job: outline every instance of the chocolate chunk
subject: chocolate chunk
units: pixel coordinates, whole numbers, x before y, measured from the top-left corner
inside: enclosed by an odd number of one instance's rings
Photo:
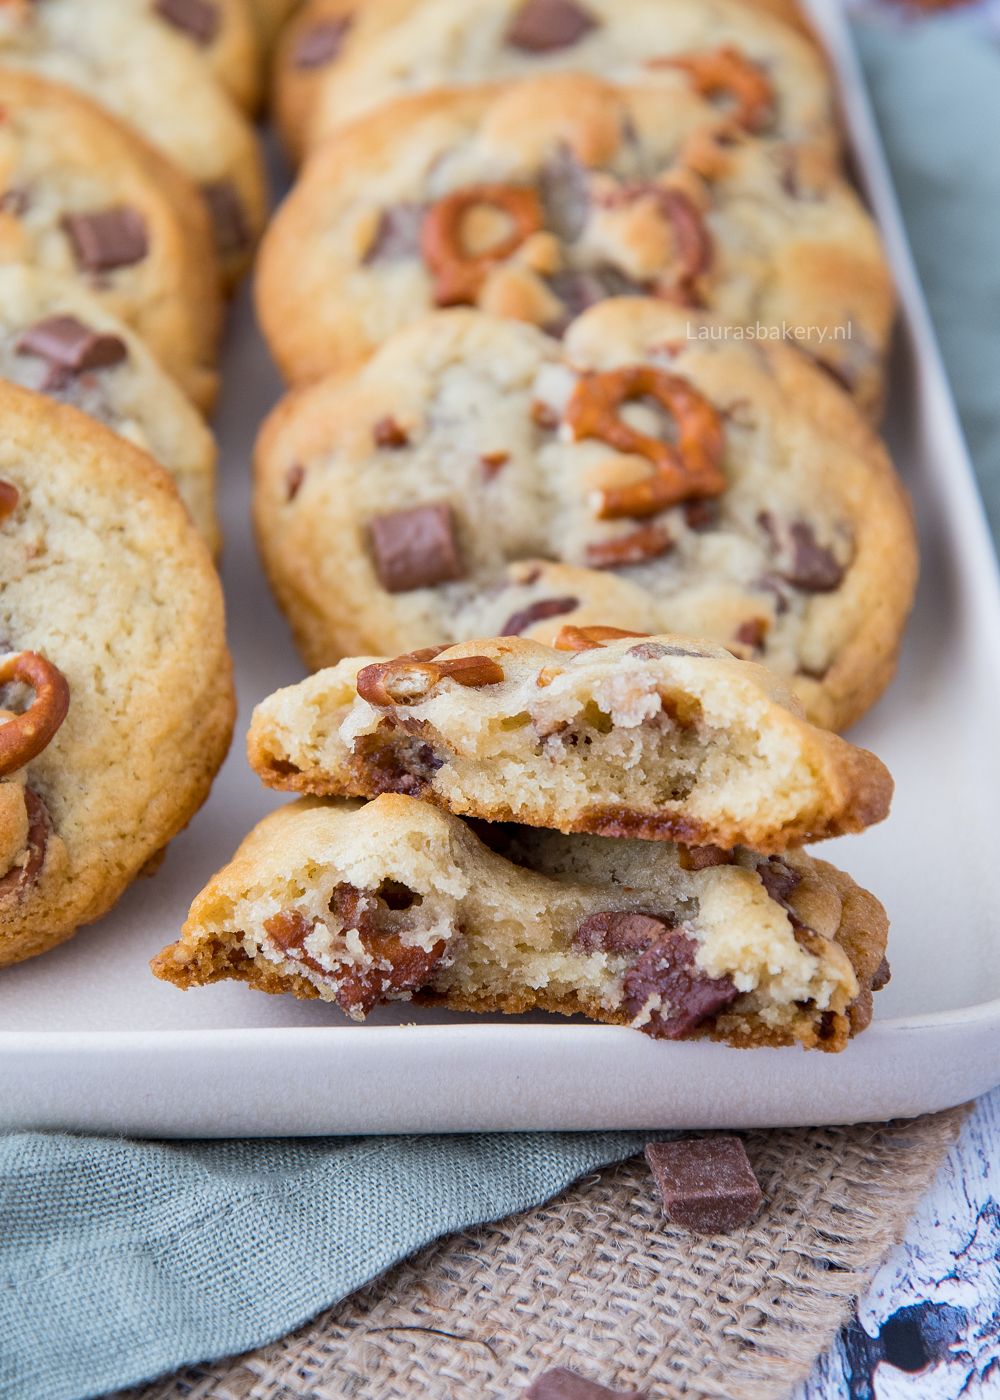
[[[827,592],[835,590],[842,582],[845,570],[830,550],[818,544],[813,528],[807,522],[798,521],[791,523],[790,532],[793,549],[793,565],[782,574],[786,581],[802,591],[815,592]]]
[[[573,596],[540,600],[513,614],[498,633],[502,636],[518,636],[535,623],[573,611],[579,604],[579,600]]]
[[[383,588],[390,593],[401,593],[462,578],[465,572],[456,536],[451,505],[443,502],[375,516],[370,522],[369,531],[376,572]]]
[[[20,217],[27,211],[30,202],[27,189],[20,186],[15,186],[7,189],[0,195],[0,212],[15,217]]]
[[[44,864],[48,841],[52,828],[51,816],[43,799],[30,788],[24,788],[24,799],[28,821],[26,858],[23,863],[14,865],[0,880],[0,899],[18,899],[24,896],[38,879]]]
[[[558,412],[550,405],[540,400],[534,400],[531,405],[530,416],[535,426],[545,431],[553,431],[558,427],[560,420]]]
[[[291,57],[292,65],[298,70],[306,70],[322,66],[334,60],[339,54],[351,25],[349,16],[322,21],[307,28],[296,38]]]
[[[18,489],[13,483],[0,479],[0,522],[9,517],[16,509],[20,499],[20,493]]]
[[[644,951],[674,927],[674,921],[667,918],[626,911],[608,911],[591,915],[582,921],[572,940],[574,948],[587,952],[618,953]]]
[[[561,143],[553,155],[544,162],[539,173],[539,192],[544,211],[546,227],[562,241],[568,243],[575,242],[583,232],[590,211],[589,180],[587,169],[568,145]]]
[[[677,646],[669,645],[651,641],[640,643],[628,650],[627,655],[645,659],[653,659],[670,656],[703,658],[706,654],[701,652]]]
[[[294,501],[303,483],[306,473],[303,465],[296,463],[291,466],[285,474],[286,494],[286,502]]]
[[[736,631],[734,640],[743,645],[756,649],[760,649],[765,641],[769,627],[768,619],[764,618],[752,618],[740,624]]]
[[[373,436],[375,444],[380,447],[395,448],[401,448],[407,446],[409,442],[409,437],[406,431],[392,415],[386,415],[379,419],[373,426]]]
[[[748,1224],[760,1208],[763,1196],[740,1139],[729,1134],[649,1144],[645,1150],[645,1156],[657,1185],[667,1219],[682,1228],[700,1233],[728,1232]]]
[[[69,214],[63,217],[63,226],[72,243],[77,262],[84,270],[94,272],[108,271],[138,263],[148,255],[149,247],[146,224],[142,215],[131,206],[119,206],[94,213]]]
[[[706,499],[686,501],[682,507],[685,521],[689,529],[696,531],[700,531],[712,528],[717,524],[719,516],[719,506],[717,501]]]
[[[416,257],[420,254],[422,228],[426,212],[425,206],[415,202],[403,202],[383,208],[374,236],[362,260],[363,264],[368,265],[376,262]]]
[[[526,0],[515,16],[506,33],[505,41],[508,45],[532,53],[547,53],[572,46],[598,25],[598,20],[573,0]]]
[[[778,856],[773,856],[757,867],[757,872],[770,898],[785,906],[788,897],[801,881],[801,875]]]
[[[797,520],[783,527],[768,510],[758,513],[757,522],[769,536],[773,547],[787,559],[790,554],[790,561],[777,570],[778,577],[799,590],[809,592],[830,592],[840,586],[846,571],[830,550],[818,543],[813,527],[807,521]]]
[[[202,193],[209,210],[216,250],[220,255],[229,255],[244,252],[251,246],[253,240],[241,198],[231,181],[224,180],[202,185]]]
[[[127,358],[127,348],[121,337],[95,331],[71,315],[47,317],[21,333],[16,345],[17,353],[38,356],[48,361],[52,365],[74,373],[113,366]]]
[[[695,959],[697,948],[695,941],[680,931],[673,931],[646,951],[625,975],[623,986],[625,1007],[631,1016],[637,1017],[648,1008],[648,1017],[640,1028],[654,1038],[680,1039],[696,1030],[710,1018],[733,1002],[740,995],[729,977],[711,978],[697,967]]]
[[[568,1368],[558,1367],[544,1373],[535,1380],[523,1394],[523,1400],[648,1400],[648,1392],[611,1390],[603,1385],[589,1380]]]
[[[648,295],[651,289],[649,284],[637,282],[611,263],[604,263],[585,270],[566,270],[555,273],[546,280],[553,294],[565,305],[565,316],[545,327],[550,334],[561,336],[570,322],[592,306],[611,297],[639,295]]]
[[[219,15],[216,5],[207,0],[156,0],[155,11],[165,20],[203,46],[208,46],[215,39],[219,26]]]
[[[498,451],[481,454],[479,460],[485,480],[490,481],[494,479],[510,459],[510,453],[503,451]]]

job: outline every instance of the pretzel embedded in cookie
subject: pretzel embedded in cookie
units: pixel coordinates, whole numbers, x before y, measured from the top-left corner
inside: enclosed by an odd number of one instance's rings
[[[357,690],[361,698],[376,706],[415,703],[423,699],[432,688],[444,679],[450,679],[463,686],[477,688],[502,682],[504,678],[503,668],[494,659],[483,656],[468,656],[438,662],[434,659],[444,647],[424,649],[398,657],[390,661],[373,663],[359,671],[357,679]]]
[[[680,55],[651,60],[649,67],[672,67],[681,69],[689,74],[697,91],[708,98],[729,97],[734,103],[734,118],[739,125],[749,132],[756,133],[766,128],[773,119],[775,102],[773,87],[765,74],[738,49],[731,45],[725,45],[712,52]]]
[[[719,466],[725,444],[720,417],[711,404],[684,379],[649,365],[633,365],[581,377],[569,402],[565,418],[576,440],[595,438],[624,453],[642,456],[652,463],[655,473],[637,482],[601,491],[598,517],[608,519],[649,516],[688,499],[721,495],[726,488],[726,479]],[[626,402],[650,397],[668,413],[676,425],[678,436],[676,446],[632,428],[621,416],[619,411]]]
[[[509,256],[532,234],[539,231],[543,224],[543,210],[538,193],[533,189],[501,184],[482,184],[458,190],[438,201],[425,216],[421,232],[421,248],[424,259],[434,278],[434,298],[439,306],[473,304],[491,267]],[[470,252],[465,245],[463,227],[467,215],[476,207],[494,208],[508,217],[512,226],[508,233],[480,252]]]
[[[57,668],[35,652],[10,653],[0,663],[0,685],[16,681],[29,686],[34,692],[34,700],[27,710],[10,718],[0,726],[0,778],[23,767],[46,748],[62,724],[68,711],[70,696],[68,682]]]

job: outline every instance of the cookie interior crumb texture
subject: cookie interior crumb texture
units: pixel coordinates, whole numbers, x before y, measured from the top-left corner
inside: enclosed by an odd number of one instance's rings
[[[805,721],[793,696],[769,672],[709,644],[680,637],[624,638],[591,645],[583,632],[584,650],[571,652],[516,638],[469,642],[437,653],[383,663],[367,657],[346,661],[268,698],[255,711],[248,742],[252,766],[270,786],[319,795],[370,796],[390,790],[423,796],[455,813],[572,831],[678,840],[728,848],[740,842],[768,852],[863,828],[886,816],[893,784],[876,757]]]
[[[327,999],[358,1020],[380,1002],[421,998],[459,1010],[515,1013],[539,1009],[636,1027],[654,1038],[681,1039],[708,1035],[735,1046],[790,1045],[838,1051],[870,1018],[872,989],[882,971],[887,924],[879,903],[840,872],[799,852],[769,858],[738,848],[727,863],[686,870],[678,845],[493,827],[483,832],[492,850],[459,819],[414,798],[390,794],[365,805],[304,799],[267,817],[196,900],[179,942],[163,950],[152,963],[155,974],[184,988],[233,977],[266,991]]]

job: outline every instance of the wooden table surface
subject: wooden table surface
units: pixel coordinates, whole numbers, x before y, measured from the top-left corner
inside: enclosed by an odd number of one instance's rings
[[[798,1400],[1000,1400],[1000,1089],[979,1101],[902,1243],[881,1268],[868,1295],[831,1353],[820,1360],[809,1383],[796,1394]]]

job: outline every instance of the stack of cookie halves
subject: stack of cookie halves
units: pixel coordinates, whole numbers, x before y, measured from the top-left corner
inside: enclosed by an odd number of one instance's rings
[[[311,795],[265,819],[195,902],[181,938],[153,961],[156,974],[184,988],[233,977],[266,991],[324,998],[359,1020],[381,1003],[417,998],[460,1010],[511,1012],[541,1009],[631,1025],[658,1039],[710,1036],[736,1046],[789,1045],[837,1051],[871,1019],[872,993],[887,979],[885,914],[877,901],[838,870],[803,853],[802,843],[862,829],[886,814],[892,781],[876,757],[805,721],[786,687],[763,667],[734,659],[725,649],[668,635],[643,639],[611,628],[564,627],[554,648],[518,637],[474,642],[381,660],[348,660],[266,700],[255,713],[248,746],[253,767],[268,786]]]
[[[247,0],[15,0],[0,7],[0,389],[5,429],[0,465],[0,966],[43,951],[104,912],[204,802],[228,745],[235,709],[221,593],[211,558],[219,543],[215,504],[215,442],[201,415],[215,399],[222,296],[246,269],[266,213],[259,148],[247,115],[259,97],[259,45]]]

